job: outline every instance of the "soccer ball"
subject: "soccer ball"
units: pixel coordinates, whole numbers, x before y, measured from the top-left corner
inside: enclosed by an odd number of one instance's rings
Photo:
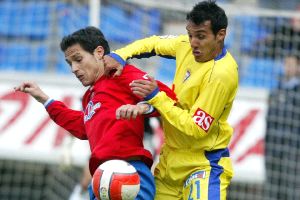
[[[110,160],[103,163],[98,167],[93,176],[92,181],[92,186],[94,194],[98,200],[134,200],[138,193],[140,189],[140,180],[139,175],[136,170],[132,165],[125,161],[121,160]]]

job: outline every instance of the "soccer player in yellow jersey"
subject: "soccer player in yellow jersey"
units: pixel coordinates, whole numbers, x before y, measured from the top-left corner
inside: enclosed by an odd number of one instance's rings
[[[153,55],[169,56],[176,59],[176,70],[173,82],[174,89],[178,99],[176,103],[167,96],[164,92],[160,92],[154,79],[150,77],[149,80],[137,80],[131,83],[131,88],[135,94],[142,96],[150,104],[156,108],[162,116],[165,139],[159,161],[154,171],[157,190],[155,199],[160,200],[226,200],[227,189],[233,176],[233,172],[228,147],[233,131],[227,121],[238,87],[238,67],[234,59],[224,46],[227,24],[227,17],[223,9],[211,1],[204,1],[195,5],[187,15],[187,35],[162,37],[154,36],[137,41],[116,51],[105,58],[107,70],[117,69],[117,76],[121,71],[120,64],[124,64],[128,58],[137,57],[145,57]],[[117,114],[127,118],[131,110],[125,108]]]

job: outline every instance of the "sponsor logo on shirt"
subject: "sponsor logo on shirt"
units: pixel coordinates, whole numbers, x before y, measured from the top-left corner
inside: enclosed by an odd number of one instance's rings
[[[202,109],[198,108],[195,113],[193,117],[194,122],[201,128],[206,132],[208,132],[209,129],[214,119],[214,118],[204,111]]]
[[[189,177],[185,182],[184,187],[185,187],[189,186],[192,181],[192,180],[197,179],[205,179],[205,171],[198,171],[196,172],[189,176]]]
[[[84,123],[91,119],[95,113],[95,110],[99,108],[100,108],[101,104],[100,102],[99,102],[95,104],[91,101],[87,104],[87,105],[84,112]]]

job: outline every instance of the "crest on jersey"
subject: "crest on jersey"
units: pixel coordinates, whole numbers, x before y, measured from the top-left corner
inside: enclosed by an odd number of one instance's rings
[[[183,82],[185,82],[188,78],[189,80],[189,78],[191,74],[192,73],[188,70],[187,69]]]
[[[215,119],[203,110],[199,108],[198,108],[195,113],[193,117],[194,122],[201,128],[206,132],[208,132],[209,129],[214,120]]]
[[[143,79],[149,80],[147,79],[149,79],[149,75],[148,74],[144,74],[146,75],[143,75]]]
[[[100,102],[99,102],[95,104],[91,101],[90,101],[87,105],[84,112],[84,123],[91,119],[95,113],[96,111],[96,109],[100,108],[101,104]]]

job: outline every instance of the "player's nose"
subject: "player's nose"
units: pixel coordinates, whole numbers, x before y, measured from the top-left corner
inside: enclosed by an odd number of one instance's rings
[[[197,48],[198,44],[195,38],[194,40],[193,37],[190,41],[190,44],[192,48],[193,49]]]
[[[71,65],[71,69],[72,73],[76,74],[76,73],[79,69],[79,65],[75,63],[72,63]]]

